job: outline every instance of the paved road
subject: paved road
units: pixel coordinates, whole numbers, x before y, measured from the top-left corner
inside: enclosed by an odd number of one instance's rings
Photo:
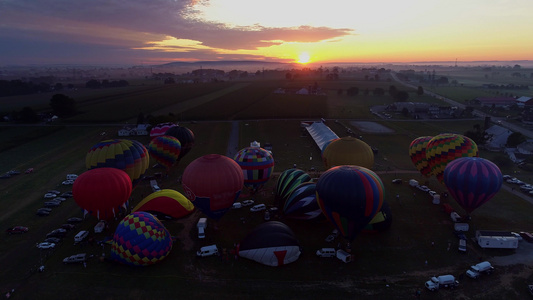
[[[230,134],[228,141],[228,143],[226,155],[228,157],[233,158],[239,149],[238,150],[239,143],[238,145],[239,139],[239,121],[232,121],[232,126]]]

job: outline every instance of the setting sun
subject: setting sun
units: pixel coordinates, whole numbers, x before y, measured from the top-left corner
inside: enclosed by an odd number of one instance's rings
[[[310,55],[306,52],[304,52],[300,54],[298,58],[298,63],[303,64],[305,64],[309,62],[310,60]]]

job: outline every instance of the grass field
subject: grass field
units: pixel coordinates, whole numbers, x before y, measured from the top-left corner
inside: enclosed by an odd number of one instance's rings
[[[393,224],[390,230],[379,234],[361,233],[352,243],[353,263],[345,264],[335,259],[318,258],[314,253],[318,248],[344,243],[342,237],[330,244],[323,240],[334,228],[325,220],[303,222],[280,217],[295,233],[304,251],[297,262],[278,268],[267,267],[246,259],[221,256],[197,259],[194,252],[201,246],[214,242],[221,248],[230,249],[256,226],[264,222],[262,214],[251,213],[247,209],[231,210],[218,222],[210,220],[206,240],[197,240],[194,224],[201,213],[197,212],[183,219],[162,222],[177,239],[169,256],[159,264],[145,268],[134,268],[99,260],[102,252],[109,256],[109,246],[87,245],[83,247],[71,245],[74,233],[70,233],[56,250],[39,252],[33,245],[43,239],[46,233],[59,226],[69,217],[83,215],[71,198],[48,217],[36,217],[33,212],[41,206],[43,193],[54,188],[64,191],[71,187],[59,185],[67,173],[83,173],[86,150],[102,139],[115,138],[119,127],[97,125],[87,126],[57,126],[44,131],[38,127],[1,127],[0,139],[11,146],[2,148],[0,159],[1,171],[34,167],[34,174],[23,174],[1,181],[0,226],[27,225],[31,229],[26,235],[0,236],[0,292],[16,288],[16,295],[22,299],[39,298],[87,299],[128,297],[133,299],[190,298],[209,297],[219,299],[321,299],[334,297],[342,299],[407,299],[432,275],[445,272],[458,275],[480,258],[487,259],[497,256],[510,256],[513,252],[481,250],[469,239],[469,253],[463,256],[456,251],[457,240],[452,233],[452,222],[439,206],[432,204],[429,196],[405,184],[411,177],[417,179],[439,193],[446,189],[434,179],[427,179],[417,173],[408,156],[408,146],[413,139],[419,136],[450,132],[463,133],[482,121],[402,121],[377,119],[368,113],[370,105],[391,100],[360,96],[352,98],[328,91],[327,98],[319,97],[300,99],[267,94],[267,87],[274,89],[285,84],[271,82],[250,90],[255,84],[228,85],[189,94],[191,98],[184,97],[179,101],[186,102],[196,98],[198,106],[190,104],[182,116],[217,116],[223,120],[198,122],[181,122],[195,133],[196,140],[193,149],[166,177],[159,180],[161,187],[182,191],[177,179],[189,163],[202,155],[211,153],[226,154],[232,123],[228,120],[239,120],[239,149],[255,140],[273,145],[276,174],[260,192],[252,197],[258,203],[273,204],[272,191],[279,173],[295,164],[302,169],[324,171],[319,149],[300,126],[300,120],[319,117],[301,109],[300,100],[310,102],[316,112],[327,112],[327,125],[340,136],[345,136],[347,127],[361,135],[364,141],[378,149],[373,170],[377,172],[385,185],[386,197],[393,213]],[[520,286],[533,276],[529,266],[498,267],[498,275],[475,282],[465,279],[459,290],[434,293],[423,291],[423,298],[444,299],[476,299],[519,298],[527,296]],[[503,188],[491,201],[474,212],[469,237],[478,229],[524,230],[533,231],[531,204]],[[389,133],[362,132],[352,123],[353,119],[373,120],[393,131]],[[88,216],[75,230],[88,229],[95,241],[111,235],[119,220],[110,221],[110,228],[100,234],[93,234],[92,228],[98,220]],[[94,255],[85,268],[81,265],[62,265],[63,257],[82,251]],[[287,120],[261,120],[276,112],[267,108],[270,104],[295,101],[285,106]],[[130,204],[134,205],[151,192],[147,182],[142,182],[133,191]],[[533,178],[511,164],[506,164],[501,170],[531,183]],[[326,84],[340,88],[363,83],[346,81]],[[105,108],[93,101],[94,107],[87,104],[87,112]],[[42,274],[35,271],[42,260],[47,269]],[[175,105],[161,102],[153,110],[161,113],[163,105]],[[461,208],[451,199],[444,199],[460,212]],[[390,183],[393,178],[402,178],[404,185]],[[118,102],[127,101],[128,97],[115,96]],[[143,144],[149,143],[148,137],[138,137]],[[496,154],[480,152],[482,156],[490,158]],[[228,105],[239,107],[234,112],[227,110]],[[290,113],[298,110],[296,119],[289,118]],[[150,168],[147,175],[162,171]],[[123,116],[136,114],[130,109]],[[500,284],[504,277],[510,284]],[[510,276],[518,271],[520,276]]]

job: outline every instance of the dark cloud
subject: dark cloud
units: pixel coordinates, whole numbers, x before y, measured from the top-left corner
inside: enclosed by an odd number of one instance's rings
[[[163,58],[199,59],[237,57],[239,55],[224,55],[216,53],[216,49],[232,50],[250,50],[279,44],[283,42],[315,42],[333,39],[353,34],[352,29],[341,29],[305,26],[289,28],[271,28],[259,26],[249,27],[229,27],[222,24],[202,21],[195,17],[192,4],[198,1],[190,0],[97,0],[85,1],[63,0],[1,0],[0,5],[0,38],[3,42],[9,40],[9,45],[0,47],[0,63],[5,64],[16,59],[34,60],[40,57],[44,60],[57,59],[68,60],[77,56],[81,59],[105,59],[138,60],[154,56]],[[167,37],[197,41],[203,46],[215,49],[211,50],[175,47],[181,51],[174,53],[145,49],[149,42],[159,42]]]

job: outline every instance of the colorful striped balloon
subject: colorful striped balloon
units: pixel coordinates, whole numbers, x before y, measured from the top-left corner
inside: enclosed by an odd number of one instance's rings
[[[87,170],[104,167],[110,167],[119,169],[127,173],[131,180],[134,186],[138,183],[140,179],[144,174],[149,166],[149,157],[148,150],[140,142],[133,140],[117,139],[101,141],[92,147],[88,152],[85,159]]]
[[[172,248],[172,239],[170,233],[160,221],[150,213],[144,212],[135,212],[126,216],[118,225],[114,234],[111,252],[111,258],[116,261],[130,265],[137,266],[147,266],[152,265],[164,259],[170,252]]]
[[[444,182],[449,192],[461,207],[469,214],[476,209],[491,199],[501,188],[503,181],[503,176],[498,166],[486,159],[475,157],[466,157],[456,159],[449,163],[445,169],[443,177]]]
[[[345,238],[352,241],[356,236],[374,217],[381,209],[385,197],[385,192],[383,184],[378,175],[369,169],[358,166],[348,165],[334,167],[328,170],[321,175],[317,183],[316,187],[318,203],[323,213]]]
[[[430,136],[423,136],[419,137],[412,141],[409,147],[409,155],[412,161],[416,168],[423,176],[427,177],[431,177],[431,169],[428,164],[426,157],[426,149],[428,142],[434,137]]]
[[[241,167],[244,177],[244,186],[248,187],[252,191],[256,191],[262,187],[270,178],[274,169],[274,159],[268,150],[258,147],[246,147],[237,152],[234,157],[235,162]]]
[[[166,135],[166,133],[170,128],[178,126],[177,124],[169,122],[165,123],[163,123],[155,125],[150,131],[150,138],[152,138],[152,139],[158,136]]]
[[[475,157],[479,156],[477,144],[469,138],[459,134],[443,133],[432,138],[428,143],[426,150],[426,158],[432,174],[443,184],[443,174],[447,164],[455,159],[462,157]]]
[[[284,171],[281,173],[276,184],[275,191],[275,201],[278,205],[281,210],[284,206],[286,201],[294,189],[301,184],[305,182],[310,182],[311,178],[309,174],[299,169],[293,168]]]
[[[164,136],[157,136],[151,140],[148,146],[148,151],[153,158],[160,164],[164,166],[169,170],[177,162],[181,149],[181,143],[177,138],[170,136],[162,135]]]
[[[283,210],[284,215],[288,218],[294,219],[305,220],[311,220],[319,218],[323,216],[322,212],[318,204],[316,197],[316,184],[312,182],[304,182],[295,188],[285,203]]]

